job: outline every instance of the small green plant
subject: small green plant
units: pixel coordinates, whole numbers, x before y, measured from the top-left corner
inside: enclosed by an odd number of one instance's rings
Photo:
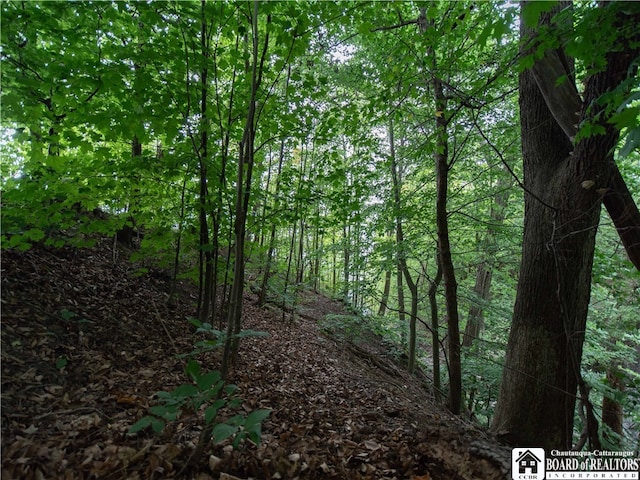
[[[210,338],[196,342],[194,350],[188,354],[180,355],[183,357],[191,357],[203,353],[209,352],[224,347],[227,332],[216,329],[208,322],[202,322],[196,318],[190,317],[188,320],[191,324],[197,327],[196,333],[203,333]],[[233,336],[233,338],[260,337],[264,337],[269,336],[267,332],[246,329]]]
[[[247,415],[237,414],[222,422],[215,423],[220,409],[224,407],[237,410],[242,404],[242,399],[232,396],[238,388],[232,384],[226,385],[219,371],[209,371],[203,372],[199,363],[191,358],[185,368],[185,372],[193,382],[180,385],[170,392],[161,391],[157,393],[160,403],[149,409],[150,414],[143,417],[130,427],[129,433],[134,434],[150,426],[154,432],[161,433],[167,422],[177,421],[184,412],[195,412],[204,408],[204,421],[207,426],[213,425],[212,435],[215,442],[220,442],[228,438],[233,437],[232,447],[237,448],[243,440],[248,439],[255,444],[259,444],[261,437],[261,423],[271,412],[267,409],[257,409]]]
[[[68,363],[68,359],[66,357],[62,357],[58,359],[55,364],[56,368],[61,371],[66,367]]]
[[[365,329],[362,318],[354,315],[327,314],[324,319],[320,321],[320,328],[325,332],[340,339],[352,340],[361,335]]]

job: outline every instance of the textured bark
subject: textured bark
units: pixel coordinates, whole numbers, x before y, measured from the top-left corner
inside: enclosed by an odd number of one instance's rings
[[[479,338],[484,325],[484,307],[480,304],[474,303],[470,308],[462,344],[463,347],[471,347],[475,339]],[[492,271],[486,260],[482,262],[477,266],[476,279],[474,289],[474,293],[480,301],[489,301],[492,276]]]
[[[449,369],[449,408],[451,412],[457,415],[461,412],[462,402],[461,346],[460,342],[459,319],[457,296],[457,284],[451,252],[449,235],[447,205],[449,164],[447,127],[451,117],[451,113],[447,111],[447,99],[445,95],[443,81],[436,73],[438,68],[434,46],[428,46],[427,55],[430,61],[431,72],[428,81],[429,86],[432,90],[435,107],[435,151],[434,155],[436,176],[436,221],[439,257],[439,261],[442,272],[447,318],[447,330]],[[428,19],[426,7],[422,7],[417,22],[421,33],[426,33],[427,29],[433,26],[433,21]]]
[[[470,307],[462,343],[462,347],[471,347],[475,339],[479,338],[484,326],[484,304],[490,300],[490,292],[492,280],[496,248],[495,243],[495,228],[503,224],[507,205],[510,194],[510,183],[501,178],[498,182],[496,186],[498,193],[495,198],[495,202],[492,206],[490,213],[491,224],[487,230],[482,243],[482,257],[477,268],[474,292],[479,302],[475,303]]]
[[[579,124],[584,118],[581,112],[584,105],[590,105],[586,98],[584,102],[579,95],[572,76],[573,69],[564,53],[558,50],[548,50],[540,60],[532,67],[531,72],[542,94],[546,104],[557,123],[572,142],[577,133]],[[609,166],[610,171],[606,182],[602,181],[592,188],[605,192],[603,201],[609,215],[612,220],[621,239],[630,260],[639,271],[640,269],[640,212],[616,164],[611,160]],[[626,58],[622,61],[629,64],[637,56],[638,48],[618,55]],[[610,67],[609,70],[621,81],[627,69],[614,73]],[[634,16],[636,24],[640,19],[640,15],[636,14],[628,17],[627,21],[632,24]],[[558,84],[557,80],[563,76],[567,76],[567,80]]]
[[[436,110],[440,115],[436,117],[436,151],[435,156],[437,188],[436,207],[436,217],[438,244],[442,273],[445,289],[445,299],[447,314],[448,353],[449,361],[449,409],[456,415],[461,412],[462,405],[461,352],[457,295],[457,285],[451,251],[449,236],[447,206],[448,182],[448,146],[447,137],[446,102],[442,82],[437,78],[433,76],[432,83],[434,91]]]
[[[611,395],[604,395],[602,405],[602,423],[608,427],[613,432],[618,436],[612,435],[605,430],[602,437],[610,444],[619,447],[621,442],[620,441],[623,437],[623,405]],[[616,391],[622,392],[624,389],[624,383],[619,373],[615,367],[611,367],[607,371],[606,375],[609,387]]]
[[[525,193],[525,219],[522,260],[513,319],[499,399],[493,424],[493,428],[515,444],[540,446],[549,449],[567,449],[571,447],[577,386],[581,379],[579,371],[589,302],[592,264],[602,196],[597,185],[609,185],[614,175],[612,152],[619,134],[603,114],[594,118],[594,109],[589,108],[602,94],[615,88],[626,76],[631,58],[625,51],[608,54],[606,70],[587,79],[580,121],[596,122],[605,130],[604,134],[581,139],[574,147],[546,103],[544,95],[530,70],[520,75],[520,101]]]
[[[603,201],[608,213],[614,224],[627,253],[629,259],[640,272],[640,212],[616,164],[611,162],[609,166],[611,173],[611,177],[607,186]]]

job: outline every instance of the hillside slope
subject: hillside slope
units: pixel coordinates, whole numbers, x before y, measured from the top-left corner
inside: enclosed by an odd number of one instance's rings
[[[340,304],[314,293],[303,294],[297,315],[286,314],[272,307],[258,309],[252,296],[245,298],[244,327],[269,332],[269,337],[243,339],[240,358],[230,377],[244,402],[243,409],[268,408],[273,411],[263,424],[262,444],[233,451],[226,444],[213,446],[213,456],[196,460],[196,465],[180,472],[196,441],[202,424],[197,414],[186,415],[157,437],[148,430],[131,436],[126,431],[156,403],[155,392],[183,384],[185,359],[176,355],[190,352],[199,338],[186,318],[194,314],[195,291],[185,284],[173,309],[167,307],[168,276],[154,268],[143,274],[133,265],[121,260],[114,263],[108,242],[91,249],[35,248],[26,252],[4,251],[2,262],[2,478],[134,479],[187,478],[270,478],[333,479],[506,479],[510,450],[434,403],[424,386],[396,365],[373,336],[357,344],[324,334],[317,325],[329,313],[344,313]],[[198,357],[209,369],[219,368],[217,353]]]

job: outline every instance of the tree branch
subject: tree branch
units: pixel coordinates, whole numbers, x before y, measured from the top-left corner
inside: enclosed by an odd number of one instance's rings
[[[371,32],[385,31],[392,30],[404,27],[409,25],[418,24],[418,19],[413,19],[415,20],[408,20],[394,25],[377,27],[372,29],[371,28]]]
[[[578,130],[578,124],[583,107],[583,102],[578,93],[571,75],[561,57],[561,53],[555,50],[547,50],[541,60],[537,61],[532,68],[532,73],[549,109],[557,122],[569,139],[573,142]],[[604,189],[603,203],[615,226],[630,260],[639,271],[640,269],[640,212],[618,168],[613,159],[602,159],[611,163],[610,182]],[[565,81],[558,82],[558,80],[566,77]],[[636,56],[629,54],[629,59]]]
[[[545,100],[547,106],[552,113],[557,123],[572,142],[577,132],[577,125],[580,118],[582,107],[582,101],[579,96],[575,83],[571,80],[570,75],[556,50],[547,50],[542,59],[536,61],[531,71],[536,82]]]

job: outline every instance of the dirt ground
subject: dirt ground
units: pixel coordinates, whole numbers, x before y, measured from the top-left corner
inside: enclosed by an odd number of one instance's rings
[[[296,310],[285,313],[272,305],[258,307],[254,295],[246,294],[243,327],[269,333],[267,337],[243,338],[239,358],[229,378],[238,387],[237,394],[243,401],[241,411],[247,413],[261,407],[272,411],[262,425],[262,442],[257,446],[247,442],[235,451],[228,442],[212,445],[204,456],[186,467],[203,425],[202,411],[186,412],[158,436],[148,429],[131,436],[127,430],[159,402],[156,393],[187,382],[184,357],[202,337],[187,319],[195,314],[197,291],[186,283],[180,284],[178,300],[168,308],[169,274],[155,268],[143,269],[122,259],[114,261],[110,241],[89,249],[37,247],[26,252],[4,251],[2,258],[2,479],[161,479],[166,478],[213,479],[508,479],[510,450],[479,429],[448,413],[444,407],[435,403],[424,380],[408,375],[373,334],[351,342],[320,327],[327,314],[346,314],[341,303],[309,291],[301,295]],[[203,368],[220,369],[219,352],[198,355]]]

